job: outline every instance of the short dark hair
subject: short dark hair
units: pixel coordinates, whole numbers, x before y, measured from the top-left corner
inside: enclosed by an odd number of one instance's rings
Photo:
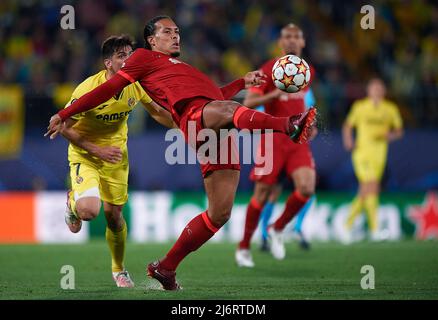
[[[163,15],[159,15],[149,20],[146,24],[144,28],[144,32],[143,37],[145,42],[144,47],[147,49],[151,50],[152,48],[148,41],[147,42],[147,38],[155,33],[156,29],[156,22],[157,22],[164,19],[168,19],[172,20],[169,16]]]
[[[103,43],[101,49],[101,54],[103,59],[109,59],[115,52],[121,48],[128,46],[134,48],[134,42],[130,36],[123,34],[122,35],[116,36],[114,35],[107,38]]]

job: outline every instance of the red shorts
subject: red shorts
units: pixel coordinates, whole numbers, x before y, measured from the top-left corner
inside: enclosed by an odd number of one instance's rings
[[[254,182],[260,182],[271,185],[276,184],[278,181],[280,174],[285,173],[290,178],[292,173],[297,169],[301,167],[309,167],[313,169],[315,168],[315,163],[310,148],[308,144],[295,144],[287,135],[280,133],[273,133],[273,139],[272,148],[265,149],[265,142],[264,135],[262,135],[256,158],[256,163],[251,172],[250,179]],[[261,156],[265,157],[263,163]],[[268,156],[272,153],[272,158]]]
[[[197,141],[198,132],[204,128],[202,118],[203,107],[213,100],[200,97],[192,99],[184,103],[184,110],[180,116],[179,121],[179,127],[184,134],[187,143],[193,147],[198,152],[199,148],[206,142],[202,141]],[[227,144],[222,143],[218,143],[216,153],[218,156],[215,161],[210,161],[198,156],[198,160],[200,163],[202,174],[204,178],[210,173],[214,171],[227,169],[240,170],[238,150],[234,139],[230,139]],[[190,130],[189,121],[192,123],[192,130]],[[224,149],[221,154],[220,148],[226,148],[226,153]],[[191,133],[193,137],[189,137],[189,133]],[[195,140],[193,143],[189,140]]]

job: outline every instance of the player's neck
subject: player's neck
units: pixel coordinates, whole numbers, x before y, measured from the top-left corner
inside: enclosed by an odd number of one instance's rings
[[[112,78],[115,74],[115,73],[110,70],[107,69],[105,72],[105,76],[106,80],[108,80]]]
[[[371,102],[372,100],[373,106],[377,107],[379,104],[380,106],[380,104],[382,100],[381,98],[374,98],[374,99],[370,97]]]

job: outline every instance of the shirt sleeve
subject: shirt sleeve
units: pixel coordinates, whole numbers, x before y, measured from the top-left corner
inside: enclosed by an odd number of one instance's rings
[[[144,91],[143,91],[144,93],[140,100],[143,104],[149,104],[153,101],[152,100],[148,94]]]
[[[121,90],[130,83],[124,78],[116,73],[112,78],[105,82],[86,94],[85,94],[73,103],[72,102],[71,106],[58,112],[59,117],[64,120],[79,113],[85,112],[91,109],[108,100],[113,96],[121,91]]]
[[[266,94],[274,89],[274,86],[272,80],[272,67],[270,67],[268,63],[265,63],[260,69],[266,76],[266,82],[260,85],[252,87],[249,88],[248,91],[262,96]]]
[[[220,88],[221,91],[225,99],[228,100],[232,98],[239,92],[245,88],[245,82],[243,78],[241,78],[232,82],[227,85]]]
[[[64,108],[65,109],[69,107],[84,94],[83,91],[83,83],[82,83],[78,85],[73,92],[71,97],[67,103],[66,104]],[[80,113],[71,117],[73,120],[78,121],[82,118],[84,117],[85,113]]]
[[[146,50],[140,48],[135,51],[125,62],[123,66],[117,73],[123,77],[130,82],[133,83],[139,80],[144,76],[145,72],[145,61],[147,61],[147,56],[148,54]]]
[[[359,103],[357,102],[355,102],[352,106],[347,116],[346,123],[353,127],[357,125],[358,111],[359,107]]]

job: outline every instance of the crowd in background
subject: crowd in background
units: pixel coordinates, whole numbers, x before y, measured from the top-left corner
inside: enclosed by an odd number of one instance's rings
[[[360,25],[362,1],[310,0],[305,1],[197,0],[182,1],[134,0],[80,0],[67,2],[75,8],[75,30],[63,30],[60,26],[61,17],[60,8],[67,1],[22,1],[2,0],[0,4],[0,85],[20,84],[25,92],[26,112],[26,127],[45,126],[49,116],[65,103],[72,87],[102,68],[100,45],[105,38],[113,34],[127,33],[135,37],[138,46],[143,46],[142,32],[145,22],[156,15],[164,14],[172,16],[181,29],[182,43],[182,59],[207,73],[220,85],[259,67],[265,60],[279,54],[276,42],[281,26],[293,22],[303,28],[307,45],[303,57],[316,68],[313,88],[325,125],[330,128],[339,128],[353,100],[365,95],[364,86],[370,77],[378,75],[387,83],[389,96],[399,104],[407,127],[435,127],[438,123],[438,6],[431,1],[422,0],[402,1],[369,1],[376,10],[375,30],[363,30]]]

